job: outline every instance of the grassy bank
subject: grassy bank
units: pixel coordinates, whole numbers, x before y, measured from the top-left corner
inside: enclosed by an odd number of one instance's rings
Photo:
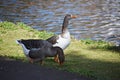
[[[113,47],[112,45],[102,41],[81,40],[75,40],[73,39],[69,47],[64,51],[66,60],[63,66],[58,66],[58,64],[56,63],[50,58],[45,59],[45,62],[43,66],[49,67],[56,68],[60,70],[64,70],[66,71],[78,73],[78,74],[86,76],[96,80],[119,80],[120,78],[120,48],[118,47]],[[0,56],[2,56],[12,58],[17,60],[19,59],[25,61],[26,61],[26,59],[23,53],[21,46],[17,45],[15,41],[17,39],[39,39],[45,39],[54,34],[43,31],[42,32],[32,29],[28,26],[22,23],[18,23],[14,24],[10,22],[0,22]]]

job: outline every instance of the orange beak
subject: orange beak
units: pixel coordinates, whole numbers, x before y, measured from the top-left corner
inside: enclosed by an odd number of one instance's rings
[[[77,18],[77,15],[71,15],[71,18]]]

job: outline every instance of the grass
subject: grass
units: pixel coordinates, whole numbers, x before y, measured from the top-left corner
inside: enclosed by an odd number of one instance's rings
[[[103,41],[93,41],[88,39],[88,40],[79,40],[72,39],[70,46],[64,51],[65,55],[65,62],[61,67],[50,58],[46,58],[43,66],[47,67],[56,68],[60,70],[63,70],[71,72],[80,74],[93,79],[94,80],[119,80],[120,78],[120,47],[117,47],[113,46],[110,44]],[[10,22],[0,22],[0,56],[12,58],[18,60],[27,61],[27,60],[24,55],[22,49],[22,47],[16,44],[15,40],[18,39],[38,39],[46,39],[51,36],[53,35],[53,33],[49,33],[45,31],[39,31],[32,29],[28,26],[22,23],[18,23],[14,24]]]

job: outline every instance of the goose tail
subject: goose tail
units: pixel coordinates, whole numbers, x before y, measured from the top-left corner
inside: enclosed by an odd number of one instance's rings
[[[16,43],[22,46],[24,54],[27,56],[28,56],[28,55],[30,51],[31,50],[27,49],[25,45],[23,44],[21,40],[16,40]]]
[[[16,40],[16,43],[19,44],[21,43],[21,40]]]

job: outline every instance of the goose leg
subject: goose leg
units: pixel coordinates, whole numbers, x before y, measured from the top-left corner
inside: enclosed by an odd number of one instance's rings
[[[58,56],[57,54],[54,58],[54,61],[57,62],[58,62]]]
[[[32,63],[34,63],[33,59],[29,58],[30,63],[34,64]]]

